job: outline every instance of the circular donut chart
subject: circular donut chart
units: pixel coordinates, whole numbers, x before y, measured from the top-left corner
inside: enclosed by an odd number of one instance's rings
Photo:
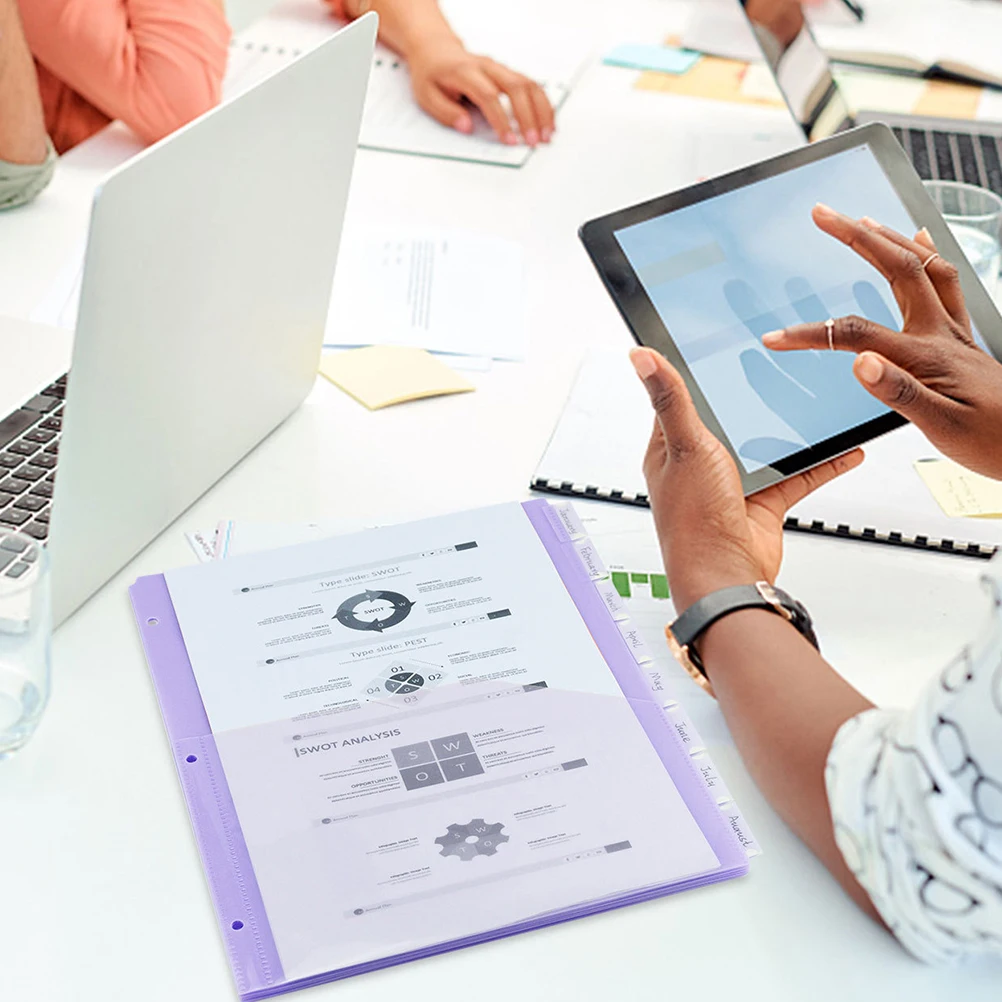
[[[368,590],[344,600],[338,608],[334,618],[347,628],[360,631],[372,631],[379,632],[397,625],[407,618],[414,604],[405,596],[397,592],[378,590]],[[363,618],[358,614],[362,608],[378,606],[371,618]]]
[[[406,695],[417,691],[426,684],[424,677],[417,673],[405,670],[391,675],[384,683],[384,688],[390,693],[396,695]]]

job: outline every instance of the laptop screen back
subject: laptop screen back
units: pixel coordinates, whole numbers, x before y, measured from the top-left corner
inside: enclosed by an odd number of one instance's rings
[[[829,59],[814,37],[797,0],[740,0],[766,61],[791,112],[810,142],[826,138],[854,124],[845,98],[833,76]]]

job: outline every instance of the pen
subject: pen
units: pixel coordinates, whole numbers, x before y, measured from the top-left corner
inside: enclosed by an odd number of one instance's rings
[[[851,12],[858,22],[862,22],[865,16],[865,12],[862,6],[854,0],[842,0],[842,2],[847,9]]]

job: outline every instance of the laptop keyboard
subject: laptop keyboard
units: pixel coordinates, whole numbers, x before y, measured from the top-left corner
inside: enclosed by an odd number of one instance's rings
[[[1002,196],[1002,142],[998,137],[894,127],[893,132],[911,160],[917,172],[923,179],[959,181],[984,187]]]
[[[16,529],[44,543],[48,536],[49,518],[62,425],[62,416],[66,386],[64,375],[0,422],[0,526]],[[0,546],[0,573],[16,577],[26,569],[21,561],[14,563],[17,553],[12,547]]]

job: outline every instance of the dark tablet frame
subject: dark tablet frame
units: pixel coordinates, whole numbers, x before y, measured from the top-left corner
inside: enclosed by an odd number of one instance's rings
[[[687,384],[701,418],[735,458],[746,496],[852,449],[908,422],[893,412],[868,421],[749,474],[745,469],[614,235],[618,231],[854,148],[868,145],[917,226],[928,229],[942,257],[956,264],[972,321],[994,356],[1002,361],[1002,317],[969,263],[890,129],[879,122],[862,126],[742,169],[590,221],[580,227],[579,236],[612,299],[638,343],[658,350],[678,369]]]

